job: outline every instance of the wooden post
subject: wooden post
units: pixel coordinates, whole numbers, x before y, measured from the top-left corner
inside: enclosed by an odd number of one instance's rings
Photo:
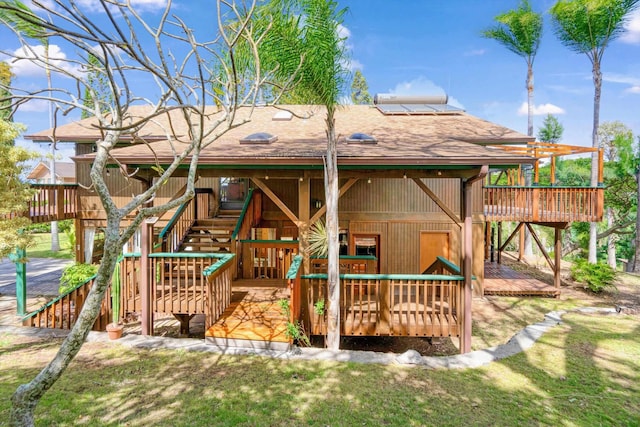
[[[140,258],[141,268],[141,323],[142,335],[153,335],[153,312],[152,289],[152,284],[155,279],[155,275],[151,271],[151,265],[149,256],[152,252],[153,242],[153,228],[155,223],[158,219],[156,216],[143,221],[141,233],[141,260]]]
[[[65,198],[64,187],[61,185],[57,188],[56,193],[56,209],[57,207],[56,218],[59,220],[64,220],[65,218]]]
[[[501,257],[502,237],[502,223],[501,221],[497,223],[497,229],[498,227],[497,234],[497,240],[498,238],[497,247],[497,263],[501,265]]]
[[[472,184],[463,180],[462,185],[462,215],[464,222],[462,237],[462,271],[464,278],[463,301],[463,329],[461,335],[460,348],[460,352],[464,354],[471,351],[472,321],[472,258],[473,246],[472,223]]]
[[[309,222],[311,215],[310,179],[306,173],[298,182],[298,230],[299,252],[303,257],[303,274],[309,274],[310,270],[310,263],[308,250],[309,244],[308,233],[309,235]]]
[[[556,169],[556,158],[555,156],[551,156],[551,162],[550,181],[551,185],[555,185]]]
[[[598,149],[598,185],[603,185],[604,167],[604,162],[603,155],[604,157],[604,152],[602,148]]]
[[[84,258],[84,244],[85,246],[84,238],[84,234],[83,221],[77,218],[77,212],[74,221],[75,236],[76,242],[74,250],[75,256],[75,261],[79,263],[83,263],[84,261],[83,256]]]
[[[556,289],[560,289],[561,281],[560,273],[561,269],[561,263],[562,241],[562,229],[557,226],[555,227],[554,240],[554,285]]]

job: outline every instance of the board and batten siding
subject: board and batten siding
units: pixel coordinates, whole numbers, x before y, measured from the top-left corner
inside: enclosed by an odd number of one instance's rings
[[[360,180],[339,199],[339,211],[340,227],[351,233],[380,235],[380,273],[397,273],[416,274],[420,273],[420,236],[422,232],[449,232],[450,260],[460,266],[461,242],[460,228],[410,179],[378,179],[372,178],[369,184],[365,178]],[[482,184],[479,180],[473,187],[473,202],[474,222],[473,227],[474,249],[473,272],[477,279],[476,294],[480,293],[484,275],[484,220],[483,215]],[[450,209],[459,214],[460,210],[460,179],[424,179],[426,184]],[[296,214],[298,207],[297,180],[270,180],[267,185]],[[289,222],[273,203],[265,197],[264,208],[265,226],[279,228]],[[311,183],[311,204],[316,199],[324,202],[324,185],[322,180],[314,179]],[[312,205],[311,214],[315,214],[316,210]]]

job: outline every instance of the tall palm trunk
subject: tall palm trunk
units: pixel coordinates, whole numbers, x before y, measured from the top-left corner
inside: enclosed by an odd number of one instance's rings
[[[594,100],[593,120],[592,139],[592,148],[599,148],[598,137],[599,120],[602,78],[602,74],[600,68],[600,63],[597,56],[594,54],[593,64]],[[590,227],[588,261],[590,263],[597,263],[597,222],[591,222]],[[591,186],[598,186],[598,152],[592,153],[591,178]]]
[[[326,121],[327,129],[327,156],[325,168],[326,220],[328,247],[327,287],[328,291],[328,317],[326,346],[332,350],[338,350],[340,342],[340,284],[339,271],[338,208],[338,182],[337,153],[335,129],[334,108],[328,108]]]
[[[533,136],[533,114],[534,88],[533,65],[531,61],[527,61],[527,78],[526,82],[527,90],[528,114],[528,125],[527,136]],[[524,234],[524,248],[523,248],[525,257],[529,257],[533,256],[533,248],[531,235],[528,229],[524,228],[523,230]],[[529,186],[532,184],[531,177],[528,173],[525,179],[525,185]]]
[[[49,66],[49,45],[48,40],[45,39],[43,45],[44,45],[45,67],[45,71],[47,80],[48,96],[52,98],[52,81],[51,70]],[[52,221],[50,226],[51,234],[51,252],[58,252],[60,248],[58,226],[58,221]],[[53,139],[51,142],[51,149],[50,170],[51,178],[50,180],[51,184],[56,184],[56,165],[55,152],[56,144]],[[48,103],[49,124],[49,128],[52,129],[54,125],[53,114],[53,104],[50,99]],[[64,203],[64,200],[57,200],[56,203]]]

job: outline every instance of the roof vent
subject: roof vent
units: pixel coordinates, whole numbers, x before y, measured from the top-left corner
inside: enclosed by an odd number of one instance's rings
[[[275,113],[272,119],[274,121],[289,121],[292,119],[293,115],[290,111],[280,110]]]
[[[277,140],[277,136],[275,136],[265,132],[257,132],[259,133],[254,133],[247,136],[239,140],[241,144],[269,144]]]
[[[358,143],[361,144],[376,144],[378,140],[374,137],[364,133],[355,133],[346,138],[346,142],[350,144]]]

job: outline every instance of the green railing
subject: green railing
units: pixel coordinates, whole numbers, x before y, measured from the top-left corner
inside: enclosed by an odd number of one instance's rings
[[[250,188],[246,197],[239,217],[235,227],[232,234],[232,239],[236,239],[240,231],[246,215],[249,209],[250,205],[252,205],[253,195],[254,189]]]
[[[459,336],[461,331],[462,295],[464,277],[457,275],[354,274],[340,274],[340,330],[342,335],[359,336],[382,335],[435,337],[452,336]],[[326,334],[327,317],[325,308],[328,308],[327,275],[318,273],[300,276],[306,282],[310,317],[310,334]],[[324,309],[318,311],[319,306]]]

